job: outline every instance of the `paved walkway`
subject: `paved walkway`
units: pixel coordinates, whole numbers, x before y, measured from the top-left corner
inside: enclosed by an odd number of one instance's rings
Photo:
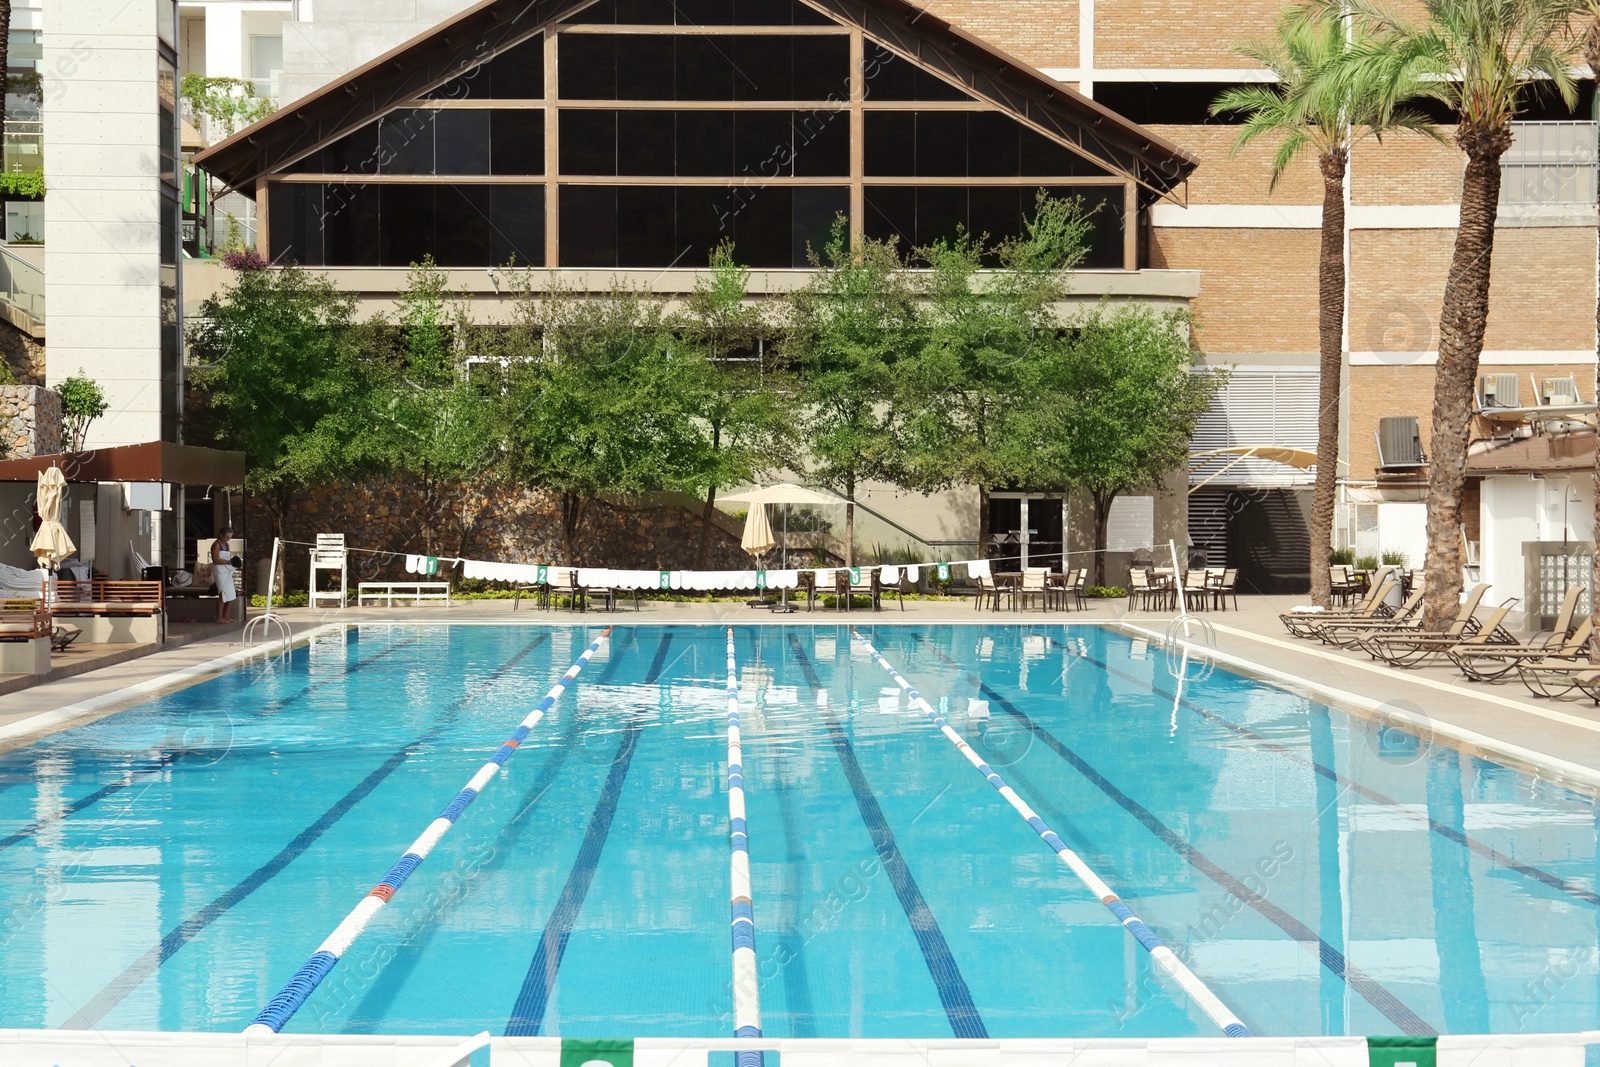
[[[1364,656],[1289,637],[1276,617],[1305,597],[1242,597],[1237,610],[1205,612],[1190,644],[1226,667],[1243,670],[1370,717],[1388,720],[1591,792],[1600,792],[1600,710],[1585,698],[1550,700],[1532,697],[1518,681],[1489,685],[1466,683],[1448,664],[1403,671],[1374,663]],[[881,612],[818,610],[776,614],[739,603],[645,603],[637,613],[627,601],[616,612],[540,610],[525,600],[518,609],[509,601],[465,601],[409,607],[331,610],[290,609],[281,613],[297,636],[327,624],[444,622],[487,625],[722,624],[799,625],[1035,622],[1116,624],[1159,636],[1169,633],[1173,615],[1127,611],[1125,600],[1094,602],[1086,612],[975,612],[970,601],[906,601],[903,607],[890,598]],[[232,631],[0,697],[0,749],[66,724],[107,714],[162,689],[192,684],[265,650],[244,646],[237,631]]]

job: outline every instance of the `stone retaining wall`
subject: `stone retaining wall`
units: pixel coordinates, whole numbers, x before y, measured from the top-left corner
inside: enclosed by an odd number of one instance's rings
[[[55,455],[62,451],[62,413],[60,396],[54,391],[35,385],[0,385],[0,453],[6,458],[27,458],[38,455]]]
[[[559,499],[542,491],[484,486],[435,494],[409,480],[385,479],[355,486],[324,486],[297,493],[290,503],[282,535],[288,540],[313,543],[318,533],[343,532],[350,547],[383,549],[398,553],[429,553],[504,562],[559,562],[563,561]],[[589,504],[577,541],[585,565],[645,569],[694,567],[702,525],[698,516],[675,504],[596,502]],[[709,569],[740,569],[752,566],[752,558],[740,549],[737,536],[713,525],[707,563]],[[270,549],[274,526],[268,502],[257,498],[248,502],[248,527],[238,532],[250,540],[252,556],[263,557]],[[351,555],[350,582],[405,578],[402,559],[357,553]],[[287,588],[305,589],[308,570],[308,548],[295,544],[284,555]],[[474,520],[463,525],[458,516],[472,515]]]

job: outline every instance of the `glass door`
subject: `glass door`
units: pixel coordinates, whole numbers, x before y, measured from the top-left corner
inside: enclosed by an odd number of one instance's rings
[[[1053,571],[1062,570],[1065,542],[1065,500],[1060,496],[1016,494],[991,494],[988,539],[988,556],[994,563],[993,570],[1000,572],[1018,572],[1024,567],[1046,567]]]

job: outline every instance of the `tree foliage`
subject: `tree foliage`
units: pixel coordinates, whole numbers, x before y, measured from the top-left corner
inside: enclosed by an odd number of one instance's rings
[[[109,406],[103,390],[98,383],[85,376],[81,368],[79,372],[63,380],[56,390],[61,400],[66,452],[78,452],[83,450],[88,428],[92,422],[102,416]]]
[[[271,100],[259,95],[254,84],[250,80],[228,77],[209,77],[189,72],[182,78],[179,88],[179,96],[189,107],[192,114],[211,119],[221,127],[224,136],[231,136],[240,128],[250,125],[274,112],[275,107]]]

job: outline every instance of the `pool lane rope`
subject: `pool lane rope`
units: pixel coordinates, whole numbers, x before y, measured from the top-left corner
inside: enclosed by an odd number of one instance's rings
[[[735,1032],[736,1038],[758,1038],[762,1037],[758,976],[743,775],[738,686],[734,634],[732,627],[727,629],[727,782],[729,817],[731,912],[732,986]],[[735,1055],[736,1067],[764,1067],[764,1053],[759,1050],[740,1050]]]
[[[1230,1037],[1249,1037],[1253,1034],[1239,1019],[1110,888],[1005,782],[858,630],[852,627],[852,634],[909,697],[1018,813],[1151,956],[1179,985],[1190,998]]]
[[[293,1017],[378,913],[419,866],[477,796],[486,787],[610,635],[612,628],[608,626],[569,668],[531,712],[390,869],[381,881],[367,894],[256,1017],[245,1033],[276,1033]]]

